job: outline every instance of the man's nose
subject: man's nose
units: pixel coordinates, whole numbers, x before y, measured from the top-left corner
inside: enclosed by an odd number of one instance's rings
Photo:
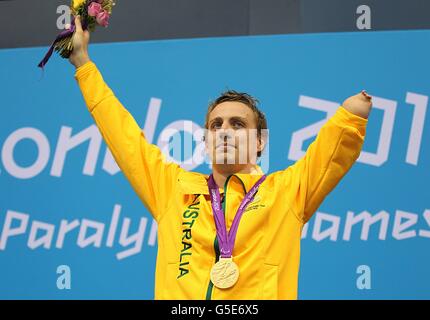
[[[221,140],[227,141],[232,138],[232,133],[230,128],[220,128],[222,129],[218,130],[218,138]]]
[[[220,139],[227,140],[229,138],[229,134],[228,130],[225,129],[221,129],[218,136],[219,136]]]

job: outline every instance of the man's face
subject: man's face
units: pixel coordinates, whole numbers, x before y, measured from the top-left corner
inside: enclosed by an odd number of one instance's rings
[[[213,163],[218,165],[223,164],[242,164],[255,163],[256,159],[257,151],[261,150],[261,144],[257,136],[257,129],[256,118],[252,110],[246,105],[240,102],[227,101],[219,104],[213,109],[209,115],[208,124],[208,130],[206,138],[206,150]]]

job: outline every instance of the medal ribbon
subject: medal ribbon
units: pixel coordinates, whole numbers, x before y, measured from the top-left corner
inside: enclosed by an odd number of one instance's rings
[[[259,187],[266,177],[265,174],[260,178],[245,196],[238,209],[229,232],[227,233],[225,218],[221,205],[220,193],[212,174],[211,174],[208,181],[209,191],[211,199],[211,204],[213,212],[221,255],[222,258],[227,258],[231,257],[234,246],[238,228],[240,220],[247,206],[253,199],[258,190]]]

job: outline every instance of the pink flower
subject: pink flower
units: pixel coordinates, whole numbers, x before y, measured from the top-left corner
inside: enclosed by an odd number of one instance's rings
[[[96,2],[92,2],[88,7],[88,14],[89,16],[96,17],[99,13],[103,11],[101,4]]]
[[[96,17],[96,20],[98,24],[104,27],[107,27],[109,22],[110,15],[109,14],[107,11],[103,10],[104,11],[99,12]]]

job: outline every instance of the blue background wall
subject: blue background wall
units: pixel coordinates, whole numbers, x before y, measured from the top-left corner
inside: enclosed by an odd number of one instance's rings
[[[426,112],[421,134],[410,139],[412,124],[419,127],[419,119],[413,120],[414,106],[405,101],[409,91],[424,100],[430,95],[429,81],[430,31],[386,32],[291,35],[134,42],[91,45],[90,55],[117,96],[143,128],[150,99],[157,98],[163,101],[152,142],[156,143],[161,131],[176,120],[190,120],[202,126],[208,102],[226,88],[248,92],[257,97],[268,118],[270,133],[269,173],[295,163],[289,156],[293,133],[327,117],[325,112],[301,107],[299,101],[304,96],[339,103],[364,88],[375,97],[375,105],[370,117],[363,151],[376,154],[383,124],[390,126],[384,107],[397,102],[392,133],[381,138],[386,142],[391,137],[386,161],[377,166],[362,158],[328,197],[309,224],[302,246],[299,299],[316,299],[430,298],[430,238],[429,186],[430,140],[429,116]],[[5,233],[7,212],[15,211],[27,215],[28,224],[24,233],[10,237],[0,245],[0,298],[44,298],[65,299],[75,298],[153,299],[156,242],[151,236],[155,231],[152,219],[121,173],[111,174],[102,168],[106,147],[103,141],[99,153],[91,158],[96,164],[94,173],[84,175],[83,170],[88,148],[87,141],[68,151],[60,177],[51,174],[61,129],[70,126],[73,136],[93,124],[73,76],[75,69],[66,61],[54,56],[43,74],[35,67],[45,52],[45,48],[0,49],[0,73],[1,107],[0,146],[3,150],[0,165],[0,233]],[[8,169],[6,143],[18,130],[29,127],[39,130],[48,140],[50,151],[45,153],[48,162],[35,177],[21,179]],[[362,224],[354,224],[349,241],[343,238],[348,210],[358,214],[366,210],[373,215],[385,210],[390,218],[384,239],[378,238],[380,223],[372,224],[367,240],[360,239]],[[138,253],[119,260],[116,253],[129,249],[119,243],[119,231],[125,217],[131,219],[130,233],[137,232],[140,220],[146,222],[142,249]],[[81,249],[77,240],[84,219],[97,221],[105,225],[100,248],[90,245]],[[30,249],[28,243],[31,227],[36,221],[52,224],[54,229],[51,247]],[[15,145],[12,158],[19,166],[26,167],[32,165],[38,157],[38,149],[32,139],[24,139]],[[325,238],[318,242],[313,236],[316,216],[340,217],[336,240]],[[393,235],[395,217],[399,210],[416,216],[417,221],[405,230],[408,238],[400,240]],[[59,290],[56,283],[59,276],[56,272],[58,265],[69,265],[72,275],[72,290]],[[55,246],[62,219],[79,221],[80,226],[67,234],[61,249]],[[360,264],[371,267],[371,290],[358,290],[356,283]],[[108,231],[115,205],[121,205],[119,224],[112,248],[106,245]],[[416,163],[407,163],[406,158],[409,145],[420,137],[421,141]],[[195,171],[209,172],[208,164],[201,164]],[[325,221],[321,230],[329,228],[331,224]],[[305,150],[314,137],[302,144]]]

